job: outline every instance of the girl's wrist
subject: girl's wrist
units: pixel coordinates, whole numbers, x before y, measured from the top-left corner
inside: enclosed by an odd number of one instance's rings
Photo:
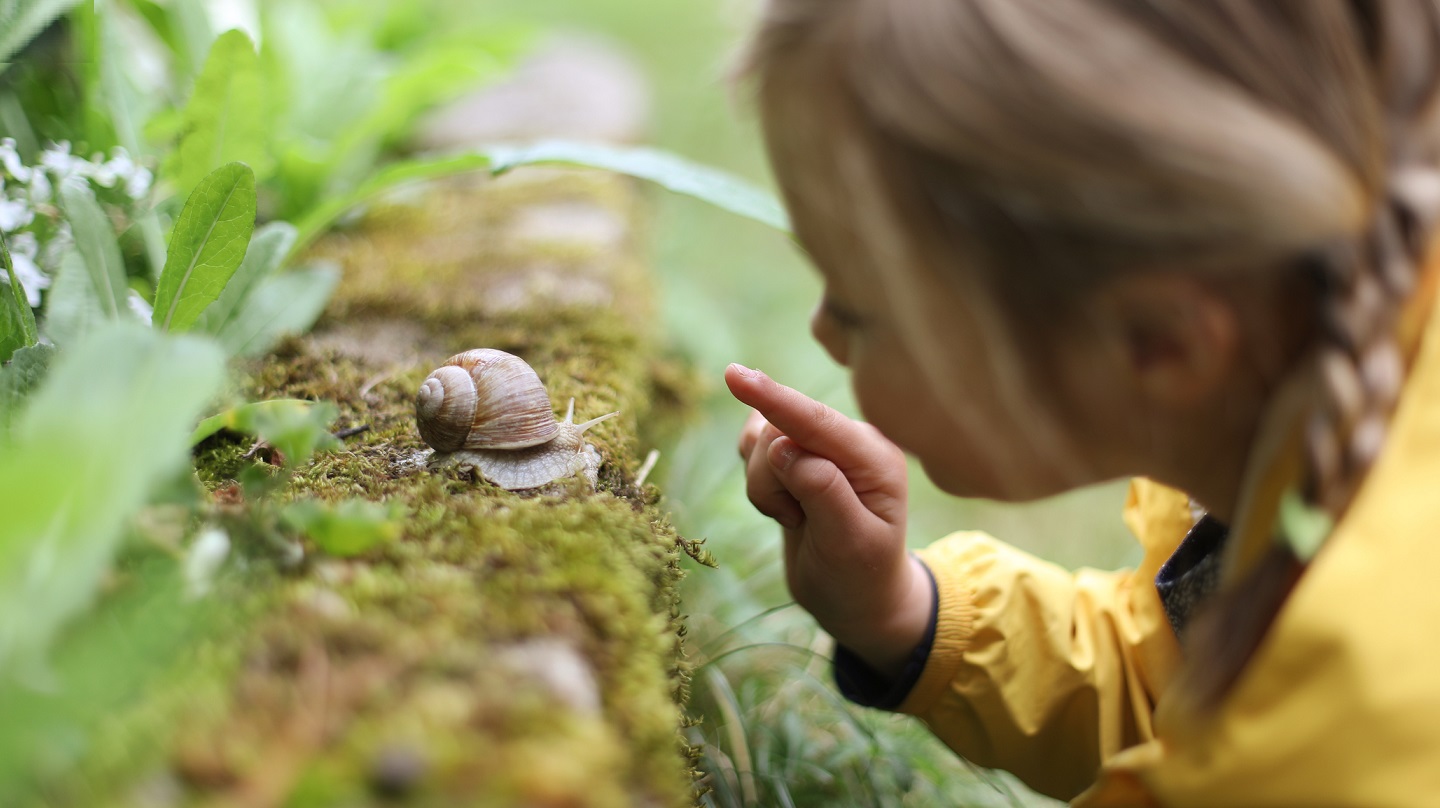
[[[822,621],[822,626],[843,646],[848,649],[878,673],[892,679],[903,671],[914,650],[925,638],[935,606],[935,594],[930,574],[919,559],[912,555],[907,555],[888,607],[878,607],[872,619],[831,624]]]

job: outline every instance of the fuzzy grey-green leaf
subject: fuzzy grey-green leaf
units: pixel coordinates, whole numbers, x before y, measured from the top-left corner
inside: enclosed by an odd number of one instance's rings
[[[76,247],[89,274],[102,310],[112,318],[118,318],[127,306],[128,289],[122,257],[113,227],[88,185],[82,180],[67,180],[61,184],[60,197],[65,216],[71,227]]]
[[[44,662],[44,653],[64,625],[99,595],[101,582],[124,535],[125,525],[152,492],[187,465],[189,433],[202,407],[218,390],[224,374],[223,357],[213,343],[196,339],[165,337],[135,323],[107,323],[58,357],[13,428],[10,442],[0,457],[0,581],[0,671],[33,670]]]
[[[171,331],[184,331],[192,327],[206,308],[219,297],[241,263],[254,228],[256,197],[254,173],[242,163],[230,163],[214,171],[198,185],[187,201],[172,232],[164,268],[159,281],[152,320],[156,326]]]
[[[44,377],[56,351],[53,346],[37,344],[15,351],[8,365],[0,367],[0,444],[3,444],[11,423],[23,410],[26,398]]]
[[[229,353],[245,356],[254,356],[265,352],[286,334],[301,333],[309,329],[321,313],[339,279],[339,271],[332,267],[310,267],[267,277],[216,336]]]
[[[64,348],[83,338],[85,334],[108,320],[105,310],[88,275],[84,261],[76,251],[72,249],[64,252],[59,261],[59,268],[46,299],[46,336],[56,345]]]

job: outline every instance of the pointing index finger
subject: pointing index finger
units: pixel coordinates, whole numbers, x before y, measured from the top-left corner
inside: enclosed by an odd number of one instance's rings
[[[869,464],[875,461],[875,448],[870,431],[833,409],[769,378],[764,373],[732,363],[725,371],[726,384],[737,399],[759,411],[770,423],[805,450],[829,459],[842,469]]]

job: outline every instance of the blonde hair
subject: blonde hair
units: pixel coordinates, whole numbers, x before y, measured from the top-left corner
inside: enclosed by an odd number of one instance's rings
[[[1415,280],[1433,220],[1429,177],[1440,155],[1436,78],[1440,76],[1440,5],[1421,0],[770,0],[745,62],[758,83],[771,151],[787,202],[826,232],[799,235],[811,246],[839,237],[885,271],[884,288],[896,312],[923,310],[929,286],[946,284],[961,301],[979,291],[1001,311],[974,304],[965,313],[1006,334],[992,349],[1024,344],[1023,334],[1067,317],[1067,302],[1116,274],[1129,272],[1290,273],[1312,288],[1318,332],[1307,358],[1316,393],[1306,437],[1305,496],[1337,516],[1378,454],[1405,372],[1393,335],[1396,317]],[[1262,578],[1227,608],[1265,613],[1242,655],[1248,656],[1295,577],[1300,563],[1286,554],[1262,565]],[[943,356],[938,315],[901,318],[921,356]],[[958,407],[965,398],[937,361],[926,363],[932,385]],[[1026,399],[1018,363],[997,357],[1016,401]],[[828,146],[801,142],[789,128],[824,134]],[[1222,674],[1215,692],[1228,686],[1234,670]]]

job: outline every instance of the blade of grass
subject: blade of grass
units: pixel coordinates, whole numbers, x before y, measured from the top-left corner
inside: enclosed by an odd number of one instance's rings
[[[738,775],[743,804],[748,807],[757,805],[758,795],[755,784],[753,762],[748,742],[746,726],[742,717],[738,700],[728,680],[718,668],[712,666],[706,673],[707,684],[716,698],[716,703],[725,720],[725,728]]]

